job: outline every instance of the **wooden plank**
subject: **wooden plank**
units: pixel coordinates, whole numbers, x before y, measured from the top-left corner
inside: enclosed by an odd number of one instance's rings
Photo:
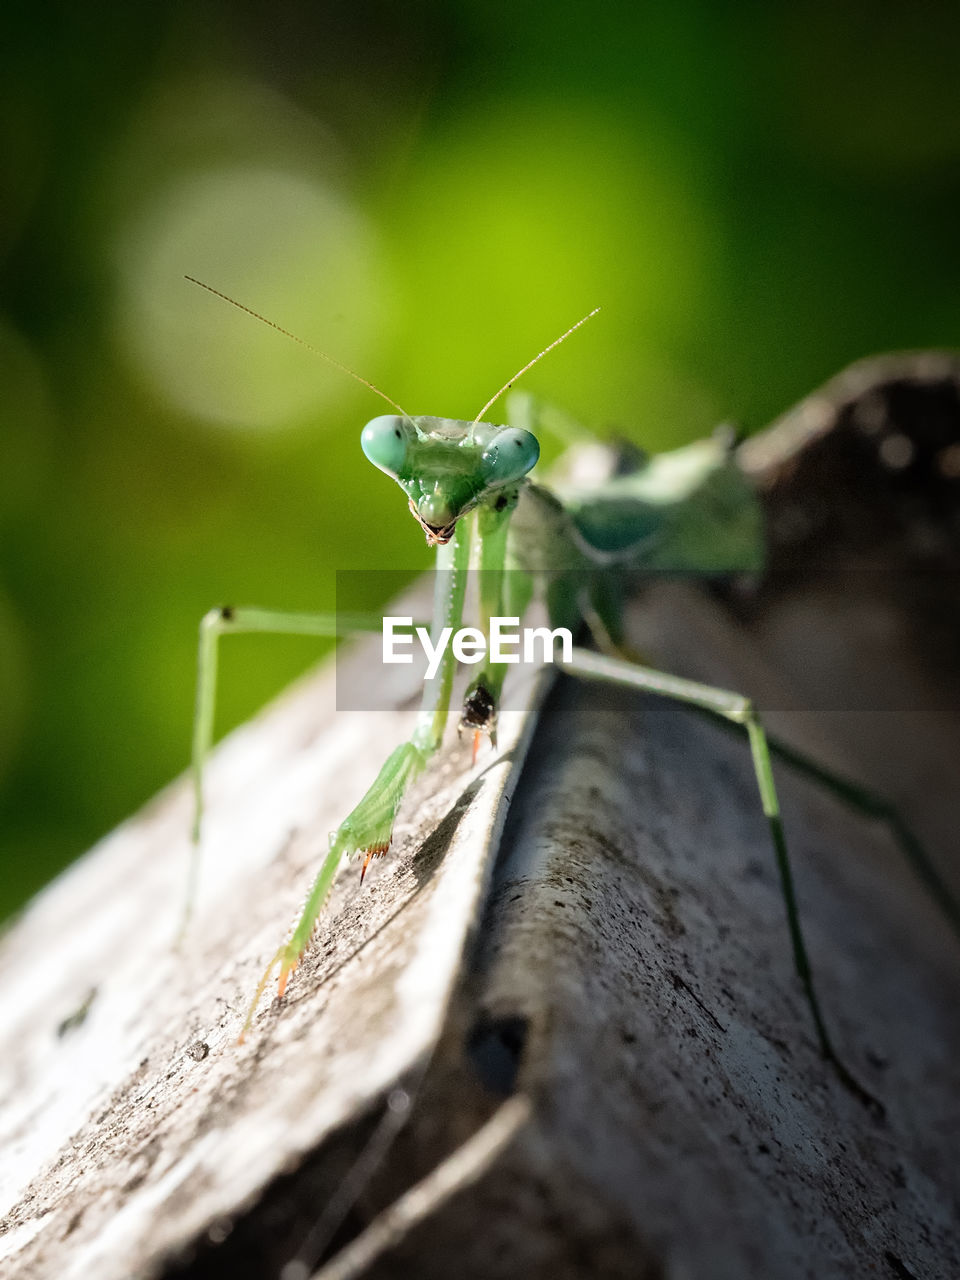
[[[503,718],[500,755],[470,768],[468,746],[454,743],[410,799],[390,857],[374,864],[361,891],[356,874],[340,876],[316,946],[295,975],[282,1006],[262,1012],[244,1047],[235,1045],[246,1003],[319,864],[328,835],[372,779],[388,750],[411,731],[412,711],[335,712],[336,681],[328,665],[222,744],[210,765],[202,889],[195,922],[180,953],[172,945],[185,881],[190,800],[186,779],[174,785],[42,893],[8,932],[0,952],[0,1098],[0,1180],[4,1233],[0,1238],[0,1264],[14,1274],[116,1277],[147,1274],[213,1224],[215,1233],[267,1184],[383,1093],[434,1046],[489,871],[489,859],[533,721],[528,711],[539,695],[532,675]],[[57,1034],[60,1025],[94,990],[83,1024]],[[409,705],[412,689],[400,678],[393,702]]]
[[[6,936],[0,958],[0,1172],[8,1213],[0,1263],[17,1276],[182,1276],[381,1277],[766,1277],[960,1275],[957,1239],[960,1022],[958,946],[885,831],[778,767],[803,916],[826,1012],[847,1064],[884,1105],[882,1119],[848,1092],[821,1059],[792,965],[768,841],[744,744],[684,709],[563,680],[549,697],[519,782],[526,741],[522,712],[504,729],[503,754],[470,772],[465,748],[443,757],[406,808],[395,857],[374,868],[371,893],[342,877],[319,946],[297,975],[285,1008],[264,1010],[245,1048],[232,1045],[246,1001],[337,822],[411,723],[403,712],[335,714],[334,680],[321,671],[224,744],[212,771],[210,848],[198,929],[180,957],[168,948],[185,867],[188,795],[176,785],[43,895]],[[742,456],[764,489],[774,535],[772,571],[758,588],[711,594],[665,583],[648,592],[632,619],[635,637],[662,666],[752,693],[782,735],[869,783],[885,783],[929,841],[946,879],[955,876],[960,713],[956,610],[957,498],[938,460],[960,437],[955,360],[885,361],[835,381]],[[882,440],[905,433],[925,466],[888,475]],[[95,984],[98,992],[81,1024],[56,1032]],[[494,870],[491,851],[512,789],[517,789]]]

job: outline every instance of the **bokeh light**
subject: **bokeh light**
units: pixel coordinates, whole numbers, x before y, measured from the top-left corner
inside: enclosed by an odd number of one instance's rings
[[[369,365],[377,339],[387,331],[386,314],[379,303],[386,281],[372,231],[363,215],[339,194],[306,175],[276,169],[235,168],[177,177],[126,230],[120,259],[123,283],[117,325],[137,369],[149,380],[158,396],[199,419],[235,426],[270,427],[302,420],[341,398],[337,375],[320,361],[307,362],[295,344],[279,335],[267,342],[247,316],[200,292],[184,278],[188,273],[239,299],[347,364]]]
[[[521,6],[489,0],[427,0],[416,6],[236,2],[131,4],[20,9],[0,43],[0,536],[0,909],[4,915],[187,765],[196,626],[205,609],[224,601],[293,609],[331,609],[337,568],[418,569],[430,558],[396,488],[362,459],[358,431],[381,406],[373,395],[304,350],[182,279],[195,275],[356,369],[413,412],[472,416],[508,375],[595,305],[602,313],[529,374],[526,385],[590,425],[659,449],[705,434],[721,418],[756,429],[849,361],[883,349],[960,345],[959,122],[954,61],[960,10],[933,0],[920,17],[887,0],[866,9],[805,0],[786,6],[682,0],[672,6]],[[220,730],[236,724],[324,650],[314,641],[238,638],[224,657]],[[376,546],[357,533],[376,519]]]

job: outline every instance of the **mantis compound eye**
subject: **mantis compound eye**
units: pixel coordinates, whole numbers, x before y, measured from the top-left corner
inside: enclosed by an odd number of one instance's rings
[[[365,455],[374,465],[387,474],[396,479],[403,468],[407,452],[407,430],[403,419],[397,415],[383,415],[370,420],[364,427],[361,434],[361,446]]]
[[[531,432],[517,428],[506,428],[495,435],[482,454],[481,465],[484,479],[489,487],[498,487],[519,479],[533,468],[540,455],[539,441]]]

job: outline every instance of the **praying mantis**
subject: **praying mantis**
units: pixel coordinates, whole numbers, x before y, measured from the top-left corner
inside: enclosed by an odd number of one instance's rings
[[[588,635],[595,648],[574,644],[557,663],[566,674],[680,701],[745,733],[781,888],[794,964],[824,1058],[844,1086],[873,1108],[878,1105],[844,1065],[829,1034],[805,943],[772,765],[773,755],[827,787],[858,812],[884,823],[959,935],[960,909],[899,814],[884,799],[820,766],[767,734],[749,697],[650,668],[629,649],[624,636],[623,605],[629,581],[659,572],[720,576],[761,571],[764,561],[764,526],[758,499],[723,434],[639,461],[630,469],[588,489],[546,487],[529,477],[541,454],[538,437],[546,416],[529,397],[520,402],[509,425],[488,423],[484,417],[525,371],[591,318],[586,315],[514,375],[470,422],[409,414],[374,385],[325,353],[308,348],[389,403],[393,412],[375,417],[363,427],[359,443],[369,461],[397,482],[438,561],[430,638],[434,645],[462,625],[468,573],[478,567],[480,628],[488,637],[494,619],[522,617],[535,596],[546,606],[550,626]],[[419,717],[411,737],[389,755],[364,796],[336,829],[294,929],[271,958],[258,985],[240,1036],[247,1034],[268,981],[277,972],[279,998],[308,947],[341,862],[362,855],[361,880],[371,859],[387,852],[403,798],[442,746],[450,713],[457,659],[448,645],[438,657],[435,677],[426,682]],[[329,614],[294,614],[251,608],[212,609],[201,621],[192,762],[195,812],[192,833],[191,892],[197,876],[203,813],[203,768],[212,743],[219,640],[226,634],[248,632],[333,636],[343,633],[342,621]],[[470,682],[460,710],[459,728],[474,733],[474,752],[485,736],[494,744],[506,666],[486,656]],[[211,286],[187,279],[307,347],[302,340]],[[380,630],[381,618],[355,620],[355,630]]]

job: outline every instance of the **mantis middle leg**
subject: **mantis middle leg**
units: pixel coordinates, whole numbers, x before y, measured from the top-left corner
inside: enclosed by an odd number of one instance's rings
[[[193,728],[191,769],[194,799],[194,810],[191,833],[191,854],[187,890],[181,921],[179,937],[185,933],[193,910],[199,877],[202,827],[204,808],[204,769],[211,749],[215,719],[219,642],[224,635],[257,633],[281,635],[302,635],[330,638],[358,632],[381,630],[382,619],[376,615],[284,612],[248,607],[222,607],[210,610],[202,619],[199,628],[196,699]]]

